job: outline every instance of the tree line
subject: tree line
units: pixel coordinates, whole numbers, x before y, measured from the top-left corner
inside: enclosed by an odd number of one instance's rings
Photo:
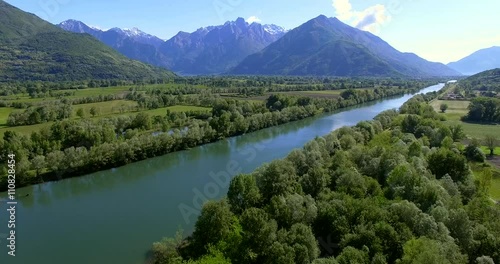
[[[500,99],[484,97],[479,97],[473,99],[468,107],[469,111],[467,115],[463,117],[463,120],[466,121],[482,123],[500,123]]]
[[[0,142],[0,164],[6,164],[8,154],[16,153],[18,186],[82,175],[100,170],[117,167],[133,162],[189,148],[219,140],[223,138],[243,134],[305,118],[321,113],[389,96],[410,92],[413,90],[393,88],[376,93],[372,91],[356,91],[347,98],[331,99],[320,99],[278,95],[270,96],[266,104],[248,101],[216,98],[211,99],[212,112],[208,114],[199,112],[177,113],[167,112],[166,115],[152,117],[144,112],[133,116],[123,116],[91,120],[87,119],[58,121],[49,127],[33,133],[29,137],[8,130]],[[0,189],[4,191],[7,187],[7,172],[0,168]],[[163,131],[163,133],[152,133],[155,131]]]
[[[205,203],[195,225],[194,232],[184,240],[181,232],[174,238],[167,238],[153,244],[149,263],[238,263],[281,264],[304,263],[322,264],[373,263],[423,263],[475,263],[479,264],[500,263],[500,207],[492,202],[488,195],[492,172],[487,170],[474,179],[467,161],[467,152],[458,141],[464,136],[460,127],[449,127],[440,122],[440,116],[427,103],[434,95],[418,95],[403,106],[400,111],[392,110],[381,113],[373,121],[363,121],[352,127],[345,127],[307,143],[303,148],[292,151],[286,158],[266,164],[249,174],[241,174],[231,180],[226,198]]]

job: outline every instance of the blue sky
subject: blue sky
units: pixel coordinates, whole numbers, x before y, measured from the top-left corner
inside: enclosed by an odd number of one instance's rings
[[[114,1],[102,0],[5,0],[10,4],[37,15],[55,24],[68,19],[78,19],[89,25],[105,29],[113,27],[130,28],[135,27],[164,39],[172,37],[179,31],[190,32],[204,26],[222,24],[226,21],[241,17],[267,24],[275,24],[291,29],[321,14],[331,17],[337,16],[346,23],[374,33],[399,50],[405,52],[413,52],[426,59],[446,63],[460,59],[479,49],[500,45],[500,22],[496,17],[500,8],[500,1],[496,0],[379,0],[295,0],[291,1],[277,0],[146,0],[139,1],[127,0]]]

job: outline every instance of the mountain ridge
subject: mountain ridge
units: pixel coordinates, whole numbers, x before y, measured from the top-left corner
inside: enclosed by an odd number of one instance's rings
[[[336,18],[331,18],[321,15],[290,31],[277,41],[258,53],[251,55],[228,73],[233,74],[255,74],[253,73],[272,75],[321,75],[354,76],[358,73],[366,73],[371,76],[390,75],[399,75],[425,77],[429,77],[436,73],[440,76],[457,76],[461,74],[452,70],[440,63],[429,62],[412,53],[400,53],[381,38],[370,33],[346,25]],[[303,66],[306,61],[311,61],[315,56],[315,62],[323,66],[317,72]],[[373,67],[376,71],[366,71],[365,67]],[[289,62],[286,67],[280,60]],[[338,58],[334,55],[341,55],[345,58]],[[373,63],[368,65],[362,65],[364,62]],[[339,60],[345,62],[339,66]],[[382,70],[381,66],[385,64],[385,69]],[[322,49],[326,45],[330,49]],[[337,48],[337,53],[332,51]],[[346,68],[351,70],[340,70]]]
[[[230,69],[247,56],[260,50],[276,40],[286,32],[284,28],[276,25],[263,25],[255,22],[250,24],[242,18],[238,18],[234,21],[227,21],[223,25],[202,27],[191,33],[180,31],[173,37],[165,41],[159,38],[136,29],[129,30],[117,28],[106,30],[93,28],[78,20],[66,20],[57,25],[65,30],[77,33],[87,33],[128,57],[161,67],[171,69],[176,72],[187,75],[200,74],[220,74]],[[145,41],[152,38],[151,42]]]
[[[500,46],[493,46],[491,47],[478,50],[467,56],[455,62],[452,62],[448,64],[449,67],[466,75],[472,75],[489,70],[497,68],[500,68]]]
[[[35,15],[23,11],[3,1],[0,1],[0,55],[0,81],[68,81],[98,79],[113,79],[132,80],[166,78],[174,76],[172,72],[129,59],[103,44],[89,35],[84,35],[67,32],[43,20]]]

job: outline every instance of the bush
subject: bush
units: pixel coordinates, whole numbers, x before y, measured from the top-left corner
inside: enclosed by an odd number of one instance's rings
[[[482,150],[479,148],[473,145],[469,145],[465,148],[464,152],[464,156],[470,161],[480,162],[484,162],[486,158],[486,157]]]

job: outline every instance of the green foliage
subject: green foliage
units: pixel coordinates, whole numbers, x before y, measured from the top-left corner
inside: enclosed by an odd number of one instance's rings
[[[432,173],[439,179],[446,175],[446,174],[450,175],[453,180],[459,182],[465,182],[470,174],[469,168],[466,161],[465,157],[450,150],[445,149],[441,149],[429,155],[428,160],[429,168]]]
[[[378,88],[376,93],[372,90],[357,91],[355,100],[294,97],[283,94],[276,96],[288,106],[280,111],[266,108],[264,103],[243,100],[221,99],[216,93],[234,92],[244,89],[242,84],[230,78],[220,80],[234,83],[234,88],[214,88],[210,90],[200,89],[216,80],[195,77],[187,79],[174,79],[174,84],[157,84],[147,88],[138,85],[127,90],[122,87],[99,89],[104,95],[85,97],[72,97],[81,91],[66,91],[71,98],[64,98],[46,102],[23,105],[11,104],[26,110],[11,112],[11,125],[43,122],[51,120],[61,122],[44,123],[39,126],[22,126],[2,129],[1,131],[21,131],[26,144],[21,145],[24,161],[20,163],[26,168],[27,175],[17,176],[26,180],[18,182],[18,186],[82,175],[104,169],[112,168],[136,161],[213,142],[225,137],[238,135],[305,118],[324,112],[328,112],[362,102],[409,91],[408,89]],[[343,133],[342,141],[336,140],[327,143],[329,150],[321,150],[326,142],[313,142],[303,154],[303,164],[295,167],[302,174],[307,172],[307,177],[302,177],[293,189],[301,189],[315,198],[331,182],[326,169],[318,169],[318,165],[323,162],[328,153],[341,149],[341,144],[354,146],[358,142],[366,142],[383,129],[380,121],[362,123],[353,133]],[[15,91],[28,92],[33,96],[54,96],[53,83],[29,82],[25,88],[20,87]],[[38,170],[42,177],[32,177],[37,173],[30,170],[30,160],[37,156],[43,156],[52,162],[46,162],[46,167]],[[268,89],[289,90],[302,88],[315,89],[314,85],[299,86],[302,79],[289,78],[290,85],[280,85]],[[81,104],[80,109],[84,109],[92,119],[81,118],[81,110],[79,119],[70,119],[72,105]],[[135,114],[127,113],[120,105],[126,103],[130,106],[136,106],[140,109],[152,109]],[[6,173],[0,170],[0,189],[6,190]],[[269,77],[260,81],[276,85],[282,80]],[[121,115],[110,114],[118,101]],[[106,81],[89,81],[94,85],[103,85]],[[61,86],[66,89],[72,89],[71,82]],[[261,198],[267,201],[272,197],[262,194]],[[128,101],[120,100],[125,92]],[[190,84],[185,86],[175,86],[186,82]],[[315,79],[305,79],[314,84]],[[92,90],[85,93],[87,95],[96,92]],[[5,163],[7,159],[1,159],[0,163]],[[13,147],[8,143],[6,149]],[[395,81],[388,80],[389,85]]]
[[[487,147],[490,151],[490,156],[492,156],[494,155],[494,151],[496,147],[500,145],[499,141],[497,136],[491,135],[486,135],[484,139],[484,142]]]
[[[174,77],[174,74],[166,70],[153,67],[140,62],[128,59],[114,50],[89,35],[83,34],[68,33],[31,14],[22,11],[2,1],[0,5],[0,55],[0,63],[3,67],[0,73],[0,82],[25,80],[56,81],[67,81],[97,79],[113,79],[132,80],[155,79]]]
[[[484,162],[486,158],[486,157],[482,150],[478,147],[473,144],[470,144],[465,148],[464,153],[465,157],[470,161],[480,162]]]
[[[440,107],[440,111],[441,109],[442,113],[445,113],[448,108],[449,108],[447,104],[441,104]]]
[[[228,194],[228,201],[231,207],[231,209],[235,214],[240,214],[247,209],[253,207],[258,206],[261,200],[261,196],[260,191],[257,185],[255,177],[252,175],[238,175],[232,179],[229,187]]]
[[[469,77],[459,82],[457,89],[467,95],[472,95],[476,91],[480,91],[482,94],[487,95],[494,96],[494,94],[500,92],[500,69],[493,69],[491,70],[485,71]]]
[[[354,127],[340,129],[323,138],[319,138],[305,145],[303,149],[293,151],[286,159],[275,161],[260,168],[251,174],[238,176],[232,181],[228,195],[231,210],[242,225],[237,239],[225,239],[213,234],[215,240],[200,242],[193,236],[192,243],[224,243],[233,245],[234,251],[220,250],[227,259],[234,263],[448,263],[470,263],[475,260],[479,263],[488,263],[500,261],[500,210],[486,195],[491,174],[485,174],[477,180],[475,185],[466,159],[456,147],[450,135],[443,130],[439,136],[429,134],[433,140],[441,139],[436,147],[429,149],[424,141],[425,137],[419,139],[414,135],[402,132],[403,128],[428,126],[437,135],[443,129],[433,115],[424,112],[425,117],[415,114],[402,116],[401,120],[408,119],[398,125],[391,121],[399,118],[389,112],[377,117],[381,125],[386,124],[388,130],[375,129],[375,123],[363,122]],[[210,218],[206,215],[201,216],[199,222],[206,223],[206,219],[216,219],[224,214],[218,213]],[[197,255],[186,254],[186,259],[195,259]],[[223,226],[216,223],[212,229],[219,230]]]
[[[202,255],[208,251],[207,245],[216,245],[220,242],[228,239],[233,232],[234,225],[238,225],[238,221],[230,210],[229,206],[225,200],[218,202],[207,202],[203,207],[195,227],[193,234],[193,240],[195,241],[193,244],[195,254]]]
[[[469,110],[468,114],[464,118],[464,120],[475,122],[484,123],[500,123],[500,99],[492,98],[480,97],[472,100],[469,106]]]
[[[405,264],[425,264],[429,263],[444,264],[454,264],[467,263],[467,257],[461,254],[457,246],[451,242],[445,243],[424,237],[413,239],[407,242],[404,247],[404,257],[396,263]]]

